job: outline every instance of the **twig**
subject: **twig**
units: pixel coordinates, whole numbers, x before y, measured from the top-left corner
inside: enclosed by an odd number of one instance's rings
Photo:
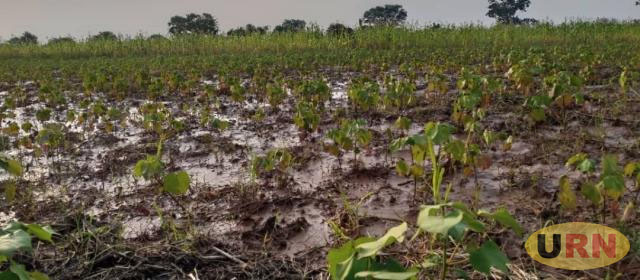
[[[245,262],[235,257],[220,249],[214,246],[211,248],[217,252],[227,258],[239,264],[244,268],[248,266]]]

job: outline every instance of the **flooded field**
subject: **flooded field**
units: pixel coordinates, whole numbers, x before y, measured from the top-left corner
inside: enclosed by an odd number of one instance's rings
[[[204,59],[191,70],[138,70],[134,63],[115,70],[116,64],[75,72],[79,64],[70,64],[60,70],[25,70],[0,83],[0,167],[9,171],[0,173],[4,194],[0,200],[0,225],[16,221],[49,225],[56,232],[49,243],[41,241],[37,255],[19,255],[15,258],[58,279],[327,279],[336,275],[347,256],[336,264],[336,256],[348,251],[381,267],[409,277],[399,279],[434,279],[448,266],[457,279],[633,279],[640,274],[640,217],[636,206],[640,200],[640,98],[636,68],[621,68],[586,51],[574,66],[572,56],[524,48],[519,54],[504,48],[489,64],[472,64],[457,58],[444,67],[439,56],[431,55],[428,62],[399,62],[336,67],[282,65],[232,71],[222,66],[213,71]],[[610,226],[625,234],[631,243],[629,254],[614,266],[586,271],[567,271],[541,265],[528,256],[523,245],[529,235],[545,226],[567,222],[589,222]],[[475,256],[495,244],[494,256],[485,270]],[[365,252],[359,241],[379,249]],[[186,58],[175,66],[193,62]]]

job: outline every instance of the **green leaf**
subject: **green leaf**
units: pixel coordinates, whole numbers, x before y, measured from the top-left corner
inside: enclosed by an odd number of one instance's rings
[[[400,272],[378,271],[366,271],[358,272],[355,276],[358,278],[380,279],[387,280],[402,280],[409,279],[416,276],[419,271],[415,269],[404,272]]]
[[[507,273],[508,269],[507,265],[508,263],[508,259],[501,251],[495,242],[489,240],[484,243],[479,249],[475,250],[470,253],[470,261],[474,269],[478,271],[486,274],[490,274],[490,268],[493,267]]]
[[[0,280],[20,280],[20,278],[15,274],[9,271],[3,271],[5,272],[0,272]]]
[[[374,241],[376,239],[369,237],[363,237],[353,241],[349,241],[339,248],[330,249],[327,255],[328,270],[332,279],[354,279],[355,271],[362,271],[366,269],[369,261],[366,259],[358,260],[354,260],[355,252],[355,247],[363,243]],[[341,271],[340,268],[345,268],[339,264],[351,259],[351,266],[349,271]]]
[[[425,125],[425,134],[434,144],[439,145],[445,143],[449,141],[452,133],[455,132],[455,127],[448,124],[436,123],[430,122]]]
[[[563,208],[570,210],[576,209],[576,200],[577,202],[576,196],[571,187],[569,180],[567,176],[561,176],[559,184],[559,189],[558,198]]]
[[[52,239],[52,236],[55,232],[48,226],[43,227],[39,225],[35,224],[26,224],[25,227],[26,227],[28,232],[36,237],[41,240],[46,241],[53,243]]]
[[[386,234],[377,240],[376,241],[364,243],[356,246],[357,255],[357,259],[360,259],[368,257],[375,256],[379,251],[385,247],[390,245],[396,242],[401,243],[403,242],[405,233],[407,230],[407,224],[406,222],[399,225],[388,230]]]
[[[163,190],[172,194],[176,194],[180,195],[185,193],[189,190],[190,179],[188,174],[184,171],[177,172],[168,174],[164,177]]]
[[[421,230],[432,233],[447,234],[450,229],[455,226],[462,221],[463,217],[463,212],[456,210],[449,213],[445,216],[440,215],[438,209],[440,209],[442,205],[437,205],[435,206],[428,206],[423,208],[420,212],[418,216],[417,223]]]
[[[584,160],[578,164],[577,169],[582,172],[585,173],[589,173],[594,171],[595,169],[595,163],[593,160],[589,159],[586,159]]]
[[[11,264],[9,268],[10,271],[17,275],[20,280],[30,280],[30,278],[28,273],[26,270],[24,265],[11,261]]]
[[[23,172],[23,170],[20,162],[16,161],[16,160],[0,157],[0,168],[4,169],[5,170],[10,174],[16,176],[21,176]]]
[[[586,197],[589,200],[595,205],[599,205],[602,201],[602,196],[600,190],[596,185],[591,182],[584,182],[581,187],[581,191],[582,195]]]
[[[31,236],[26,232],[22,230],[16,230],[12,232],[1,236],[0,237],[0,255],[11,256],[15,252],[19,250],[31,250],[32,246],[31,245]]]
[[[450,206],[459,210],[463,212],[463,221],[453,229],[458,228],[464,229],[467,228],[473,231],[478,232],[485,232],[485,227],[483,223],[476,219],[476,214],[469,210],[467,206],[463,203],[459,202],[448,203]]]
[[[614,155],[604,155],[602,161],[602,166],[603,174],[604,176],[615,175],[621,175],[622,173],[620,168],[618,165],[617,161],[617,157]]]
[[[453,140],[447,144],[446,149],[445,147],[446,152],[450,154],[453,158],[454,159],[461,162],[464,158],[465,146],[463,142],[459,140]]]
[[[407,164],[404,160],[405,159],[402,159],[396,163],[396,171],[399,175],[404,176],[408,176],[410,171],[409,172],[409,168]]]
[[[614,199],[618,199],[622,194],[624,191],[625,187],[624,178],[620,175],[611,175],[609,176],[605,176],[602,180],[603,187],[607,194],[609,196]]]
[[[29,276],[31,280],[49,280],[50,278],[45,274],[41,272],[37,271],[31,271],[33,272],[29,272]]]
[[[162,172],[163,168],[162,163],[157,156],[148,155],[146,159],[137,162],[134,168],[134,176],[138,177],[142,177],[146,179],[149,179],[158,175]]]
[[[523,234],[524,230],[511,214],[505,209],[501,208],[494,212],[495,213],[491,213],[481,210],[479,211],[479,215],[492,218],[503,226],[507,227],[513,230],[516,234],[520,236]]]

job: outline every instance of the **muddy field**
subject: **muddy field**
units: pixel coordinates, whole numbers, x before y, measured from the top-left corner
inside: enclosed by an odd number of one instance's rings
[[[395,167],[398,160],[411,161],[410,150],[389,153],[389,140],[422,132],[427,121],[446,122],[456,125],[455,139],[466,139],[463,125],[452,123],[452,109],[459,92],[454,85],[458,77],[450,76],[448,92],[438,93],[429,89],[426,80],[417,80],[414,94],[417,102],[402,111],[358,113],[352,109],[346,93],[355,73],[333,73],[329,84],[331,95],[316,132],[304,133],[294,124],[295,100],[290,89],[282,105],[276,108],[251,96],[241,102],[232,101],[227,89],[214,78],[200,81],[200,87],[213,86],[219,94],[216,103],[210,105],[212,117],[229,124],[226,130],[202,124],[196,105],[202,92],[162,97],[159,103],[185,127],[164,142],[162,160],[167,171],[185,170],[192,180],[188,194],[181,196],[160,195],[155,182],[132,176],[135,163],[156,152],[158,135],[145,128],[144,97],[115,100],[102,93],[76,94],[84,103],[104,100],[104,107],[120,109],[117,121],[88,117],[82,121],[68,119],[67,112],[72,111],[78,116],[93,109],[68,98],[70,102],[53,107],[50,120],[37,120],[37,112],[49,106],[38,97],[37,83],[27,82],[15,86],[23,90],[24,96],[11,112],[6,111],[1,121],[8,143],[2,146],[6,155],[21,159],[24,169],[14,203],[0,202],[0,224],[16,219],[51,224],[60,236],[55,247],[42,250],[33,258],[23,257],[31,265],[45,270],[55,279],[98,279],[154,277],[160,279],[187,279],[195,274],[202,279],[326,278],[326,253],[331,248],[357,236],[381,236],[390,228],[404,221],[414,224],[420,205],[433,203],[428,179],[415,185],[412,178],[399,175]],[[452,185],[449,201],[461,201],[476,208],[493,211],[504,206],[525,229],[524,238],[502,229],[487,232],[511,260],[511,279],[597,279],[606,274],[607,269],[578,272],[562,271],[538,264],[529,258],[523,247],[526,236],[548,224],[575,221],[601,222],[601,217],[583,196],[578,196],[577,209],[564,210],[558,199],[559,181],[564,175],[576,184],[585,178],[580,172],[564,165],[568,158],[581,151],[598,160],[604,154],[615,154],[621,163],[640,161],[640,96],[632,94],[622,103],[617,88],[611,85],[589,85],[584,87],[585,102],[562,111],[551,112],[544,123],[533,123],[522,107],[525,97],[506,93],[495,94],[486,106],[486,115],[477,126],[513,137],[508,148],[500,141],[483,146],[484,164],[474,172],[462,172],[461,167],[449,162],[442,186]],[[341,118],[364,118],[373,137],[370,144],[356,156],[346,151],[340,159],[328,152],[326,132],[338,126],[334,120]],[[620,222],[626,204],[617,205],[609,204],[605,224],[624,229],[632,243],[632,251],[614,270],[625,272],[624,280],[640,275],[640,224],[636,211]],[[251,174],[252,158],[277,148],[289,150],[293,157],[290,169],[265,172],[256,177]],[[37,144],[38,132],[49,123],[61,124],[58,145]],[[397,247],[390,254],[402,253],[405,263],[421,257],[423,253],[417,248]],[[637,201],[640,194],[632,178],[628,178],[622,201]],[[33,123],[33,129],[9,133],[7,129],[12,123]],[[394,123],[401,115],[413,121],[408,130],[394,129]],[[474,278],[482,278],[481,274],[470,270],[468,264],[458,267]],[[3,101],[16,88],[0,92]],[[33,143],[17,144],[18,139],[30,139]],[[494,273],[492,277],[506,279],[504,274]]]

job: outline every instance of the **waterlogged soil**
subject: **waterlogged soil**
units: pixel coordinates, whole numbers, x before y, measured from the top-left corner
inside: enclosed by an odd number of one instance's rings
[[[390,227],[404,221],[414,225],[419,205],[433,203],[427,182],[416,182],[395,172],[395,162],[402,158],[410,162],[409,151],[388,154],[388,128],[395,138],[420,132],[426,121],[450,121],[452,103],[457,93],[454,89],[446,95],[434,95],[418,84],[419,103],[401,113],[377,113],[357,115],[348,109],[345,78],[330,83],[333,95],[316,133],[301,133],[293,123],[293,99],[291,95],[278,110],[251,98],[239,103],[222,94],[213,109],[214,117],[229,122],[229,127],[222,131],[199,123],[198,112],[189,106],[197,97],[166,98],[162,103],[186,125],[183,131],[165,141],[162,159],[168,171],[185,170],[191,178],[191,187],[187,195],[174,197],[160,195],[158,183],[134,177],[131,173],[136,162],[155,152],[158,136],[142,127],[143,116],[139,109],[147,100],[134,98],[105,102],[105,106],[122,109],[125,116],[108,129],[104,120],[66,121],[65,112],[72,109],[79,115],[89,110],[72,102],[53,108],[51,120],[37,121],[35,112],[47,106],[37,98],[37,88],[29,83],[22,85],[28,97],[0,121],[4,132],[13,123],[31,122],[35,128],[8,137],[33,139],[46,122],[63,124],[64,143],[59,147],[6,147],[5,153],[24,162],[25,171],[14,203],[0,202],[0,224],[12,219],[60,224],[60,217],[83,215],[106,225],[117,226],[119,239],[130,244],[151,245],[169,236],[208,237],[240,257],[245,252],[267,252],[266,259],[291,259],[308,264],[310,271],[323,271],[327,250],[347,238],[365,235],[380,236]],[[600,216],[579,196],[578,209],[571,211],[563,210],[558,201],[558,181],[565,175],[576,184],[584,179],[580,173],[564,166],[566,159],[578,152],[589,153],[595,160],[605,153],[614,153],[622,163],[640,160],[640,108],[637,98],[621,105],[613,98],[606,102],[587,98],[587,104],[569,109],[565,118],[550,116],[546,122],[534,125],[522,111],[522,99],[498,96],[481,122],[482,127],[513,136],[513,143],[508,150],[500,142],[483,148],[487,164],[473,173],[464,172],[461,167],[448,168],[443,185],[452,185],[449,201],[461,201],[487,211],[505,207],[527,231],[522,238],[509,231],[489,232],[490,236],[502,247],[512,261],[516,278],[531,279],[538,277],[599,277],[601,270],[583,274],[556,270],[531,263],[522,247],[524,238],[547,224],[574,221],[600,222]],[[359,154],[347,153],[340,160],[323,150],[325,132],[337,126],[331,120],[334,113],[366,119],[373,134],[372,144]],[[285,172],[275,171],[253,179],[249,170],[251,156],[262,155],[272,148],[286,148],[294,155],[294,165]],[[415,121],[408,133],[394,130],[393,122],[401,114]],[[587,94],[616,96],[615,89],[605,86],[589,87]],[[628,181],[624,201],[633,201],[637,192],[632,181]],[[637,232],[640,227],[636,211],[626,225]],[[612,216],[620,217],[624,204],[610,208]],[[625,265],[640,267],[636,256],[625,261]],[[266,112],[260,121],[254,118],[257,107]],[[108,100],[103,93],[92,93],[93,100]],[[455,136],[463,140],[466,136],[461,126]],[[624,108],[613,111],[611,102]],[[612,217],[606,224],[616,225]]]

